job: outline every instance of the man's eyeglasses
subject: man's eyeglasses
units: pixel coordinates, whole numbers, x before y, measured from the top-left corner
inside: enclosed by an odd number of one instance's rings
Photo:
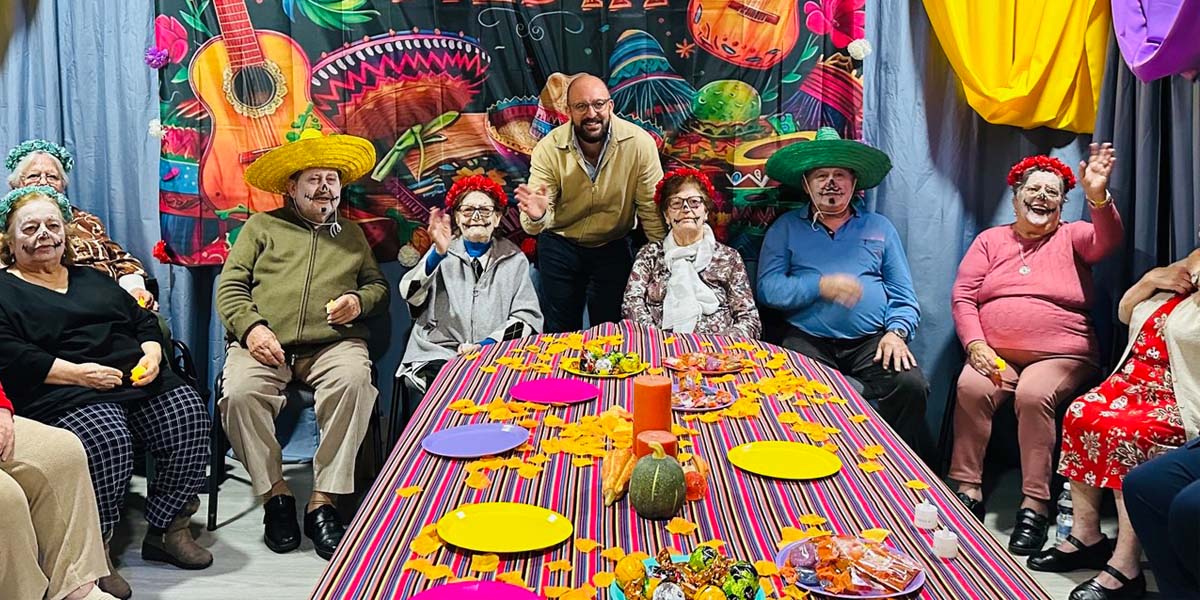
[[[606,98],[608,99],[596,100],[589,102],[578,102],[571,105],[571,108],[576,112],[581,113],[585,113],[589,107],[593,109],[597,112],[601,112],[608,104],[611,100],[611,98]]]
[[[668,199],[668,207],[673,210],[690,209],[696,210],[704,206],[704,197],[700,196],[694,196],[690,197],[676,197]]]
[[[44,179],[45,183],[52,184],[58,183],[61,179],[57,173],[28,173],[22,179],[23,183],[30,185],[38,182]]]
[[[456,213],[466,216],[470,218],[477,216],[487,219],[491,218],[495,212],[493,208],[489,207],[471,207],[464,206],[456,208]]]

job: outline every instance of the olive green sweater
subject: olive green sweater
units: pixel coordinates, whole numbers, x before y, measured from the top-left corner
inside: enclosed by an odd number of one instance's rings
[[[374,258],[361,228],[353,222],[338,218],[342,231],[331,237],[329,227],[315,228],[298,217],[291,205],[276,210],[251,216],[242,227],[225,263],[216,291],[217,312],[232,338],[244,343],[246,334],[257,324],[266,324],[275,334],[286,351],[303,354],[312,347],[350,338],[369,338],[363,318],[386,309],[389,298],[388,285]],[[362,314],[350,324],[334,326],[327,323],[326,303],[346,293],[356,294],[361,300]]]

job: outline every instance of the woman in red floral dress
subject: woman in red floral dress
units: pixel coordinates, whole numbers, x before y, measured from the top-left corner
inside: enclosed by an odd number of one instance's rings
[[[1134,333],[1121,368],[1069,406],[1063,429],[1063,438],[1059,472],[1071,480],[1074,521],[1071,538],[1028,559],[1031,570],[1058,572],[1087,568],[1101,569],[1101,574],[1075,588],[1069,597],[1073,600],[1141,597],[1145,591],[1145,578],[1139,567],[1141,550],[1126,513],[1120,484],[1129,471],[1160,453],[1183,444],[1188,437],[1176,397],[1176,382],[1172,374],[1172,357],[1169,351],[1173,328],[1191,326],[1170,318],[1182,303],[1195,304],[1195,273],[1200,273],[1200,252],[1195,252],[1186,260],[1150,272],[1122,297],[1120,315]],[[1100,531],[1098,510],[1103,489],[1113,489],[1117,501],[1120,533],[1115,545]],[[1196,307],[1186,306],[1189,316]]]

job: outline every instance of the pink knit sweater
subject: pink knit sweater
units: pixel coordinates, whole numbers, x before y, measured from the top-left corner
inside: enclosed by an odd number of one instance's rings
[[[1021,240],[1009,225],[994,227],[981,232],[962,259],[952,293],[952,312],[959,337],[964,346],[981,339],[994,348],[1096,357],[1097,346],[1089,315],[1093,292],[1092,266],[1117,248],[1122,243],[1123,229],[1119,214],[1111,202],[1099,209],[1091,209],[1092,223],[1082,221],[1065,223],[1049,236],[1038,240]],[[1029,267],[1028,275],[1019,274],[1023,264]]]

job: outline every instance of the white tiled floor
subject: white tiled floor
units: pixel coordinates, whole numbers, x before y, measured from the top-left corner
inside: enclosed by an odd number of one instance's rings
[[[236,461],[230,461],[235,478],[222,485],[219,527],[215,533],[203,530],[203,515],[207,515],[207,496],[202,496],[204,504],[194,520],[193,531],[200,533],[200,543],[214,551],[215,564],[205,571],[186,571],[163,565],[144,563],[140,557],[140,546],[146,527],[138,509],[145,492],[145,479],[135,478],[126,517],[116,533],[115,546],[121,552],[118,569],[132,584],[136,599],[206,600],[221,599],[262,600],[307,599],[326,563],[313,553],[311,542],[305,539],[300,549],[285,555],[271,553],[262,543],[261,509],[250,495],[245,473]],[[1012,517],[1019,503],[1019,474],[1013,470],[1005,475],[989,503],[989,512],[984,522],[996,537],[1006,544],[1012,525]],[[1033,572],[1035,578],[1055,599],[1065,599],[1074,586],[1090,577],[1092,573],[1052,574]],[[306,498],[311,486],[311,472],[307,466],[294,466],[285,471],[298,498]],[[1115,533],[1115,520],[1111,519],[1104,526],[1109,535]],[[1151,590],[1156,588],[1151,574]],[[1161,598],[1156,593],[1147,598]]]

